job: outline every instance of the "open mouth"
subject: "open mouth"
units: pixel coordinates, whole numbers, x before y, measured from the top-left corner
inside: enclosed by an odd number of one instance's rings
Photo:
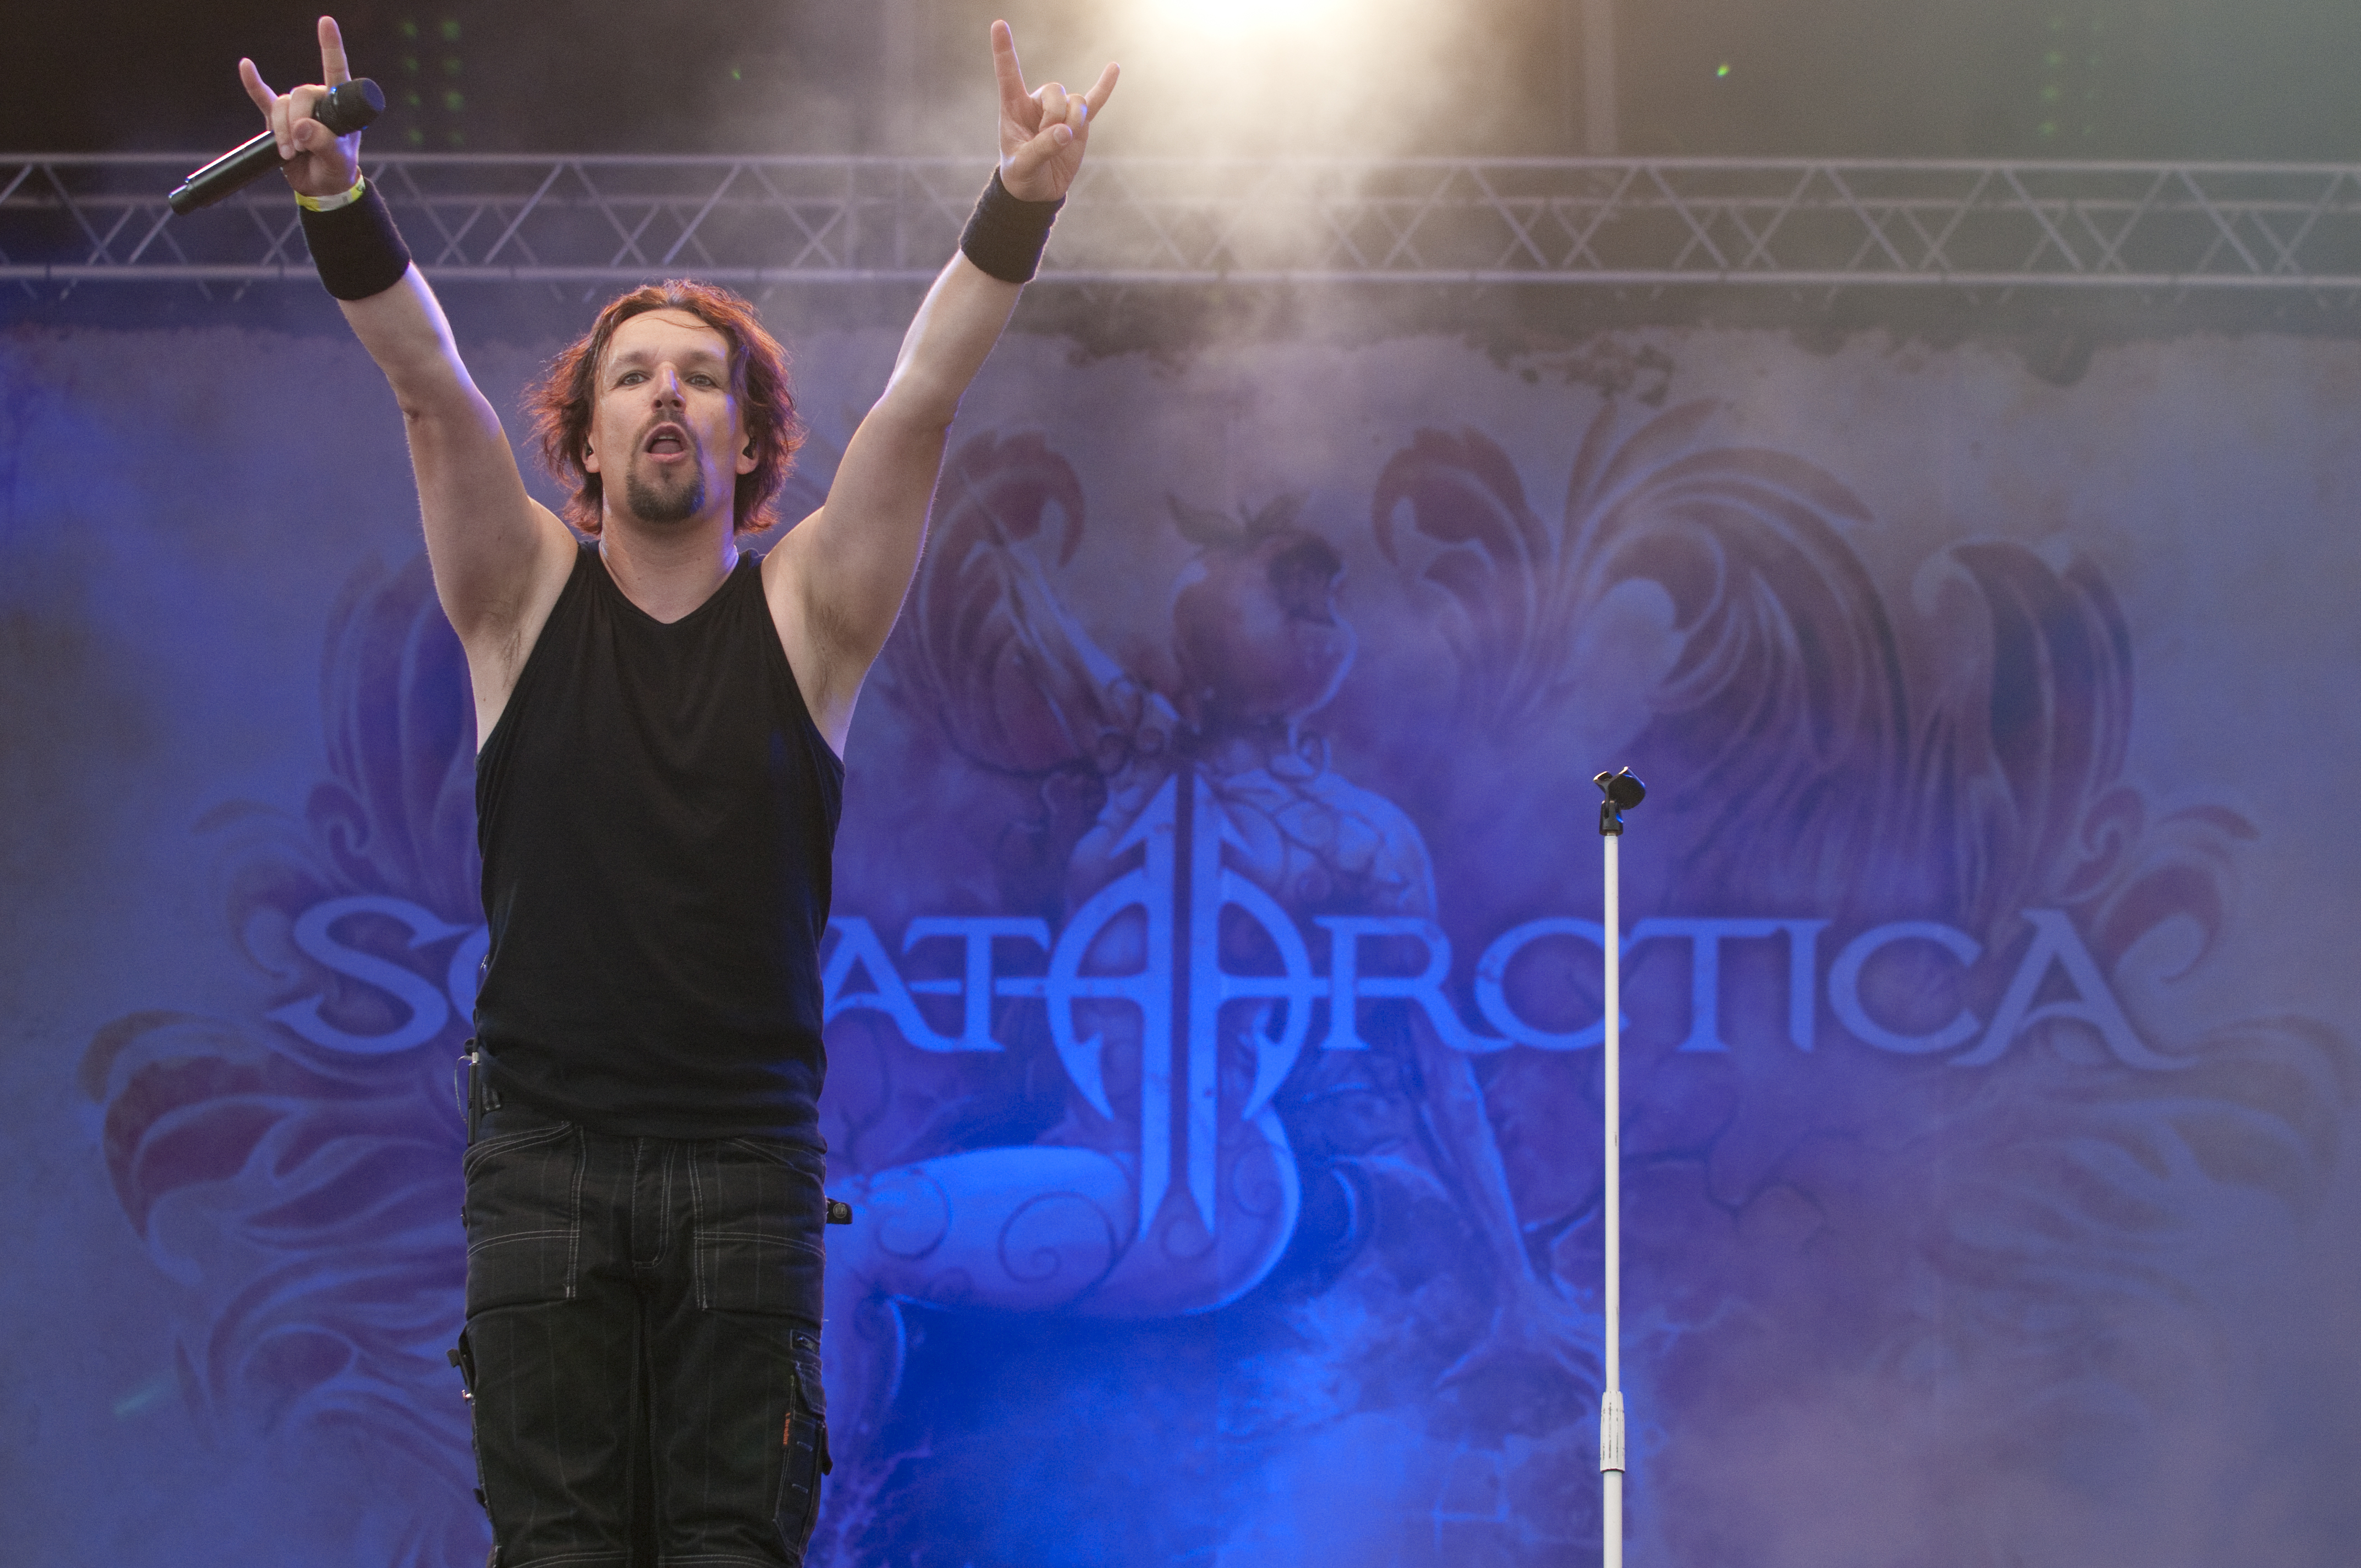
[[[685,432],[677,426],[667,424],[659,426],[650,433],[643,445],[643,451],[653,455],[677,455],[685,454],[690,449]]]

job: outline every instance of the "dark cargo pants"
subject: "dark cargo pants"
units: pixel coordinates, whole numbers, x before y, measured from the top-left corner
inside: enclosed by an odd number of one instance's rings
[[[481,1497],[492,1522],[497,1568],[799,1568],[816,1518],[826,1443],[818,1344],[825,1205],[823,1156],[796,1146],[750,1137],[692,1141],[605,1136],[511,1102],[479,1109],[466,1158],[467,1321],[459,1354],[471,1393]]]

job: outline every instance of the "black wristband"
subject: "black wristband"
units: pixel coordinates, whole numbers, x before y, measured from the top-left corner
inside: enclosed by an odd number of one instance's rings
[[[400,280],[411,264],[412,257],[373,181],[368,181],[359,198],[328,213],[302,208],[301,222],[308,247],[326,290],[338,300],[357,301],[385,291]]]
[[[1053,221],[1065,199],[1034,203],[1016,198],[1005,189],[996,167],[961,236],[960,248],[977,268],[995,279],[1016,284],[1027,283],[1035,276]]]

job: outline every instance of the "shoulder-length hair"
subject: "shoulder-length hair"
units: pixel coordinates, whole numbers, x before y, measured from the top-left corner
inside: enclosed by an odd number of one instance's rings
[[[601,363],[618,326],[635,315],[664,309],[686,311],[721,334],[729,342],[732,388],[756,453],[757,466],[736,479],[734,504],[735,532],[760,532],[775,523],[775,499],[804,437],[796,411],[785,351],[765,329],[749,302],[726,289],[689,280],[671,280],[629,291],[604,307],[588,334],[560,353],[524,396],[542,464],[552,477],[572,488],[563,511],[567,523],[593,537],[601,532],[603,503],[602,476],[584,466]]]

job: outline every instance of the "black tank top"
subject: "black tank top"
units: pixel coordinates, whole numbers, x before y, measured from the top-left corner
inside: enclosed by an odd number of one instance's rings
[[[477,765],[477,806],[490,948],[475,1016],[494,1090],[549,1113],[612,1134],[686,1139],[755,1134],[820,1147],[816,1106],[825,1070],[818,949],[829,906],[831,850],[841,802],[842,766],[810,718],[767,609],[757,558],[747,555],[708,600],[675,623],[657,622],[615,586],[594,545],[584,547]]]

